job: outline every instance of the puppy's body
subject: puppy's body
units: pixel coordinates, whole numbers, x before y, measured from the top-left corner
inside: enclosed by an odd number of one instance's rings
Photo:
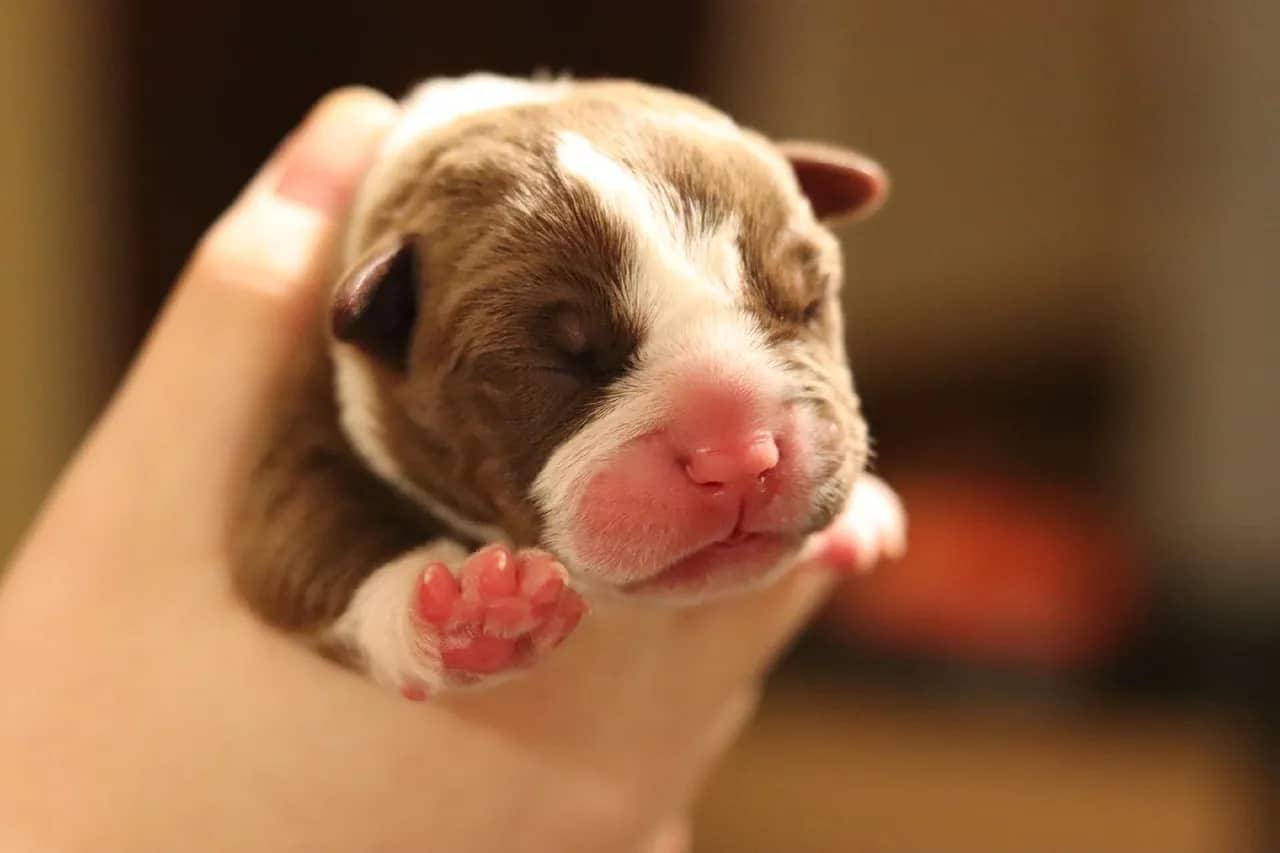
[[[867,211],[882,195],[882,177],[871,163],[814,146],[783,150],[692,98],[628,82],[525,81],[478,75],[426,83],[415,92],[360,192],[344,242],[330,334],[318,334],[279,410],[236,532],[238,587],[264,616],[412,694],[473,681],[526,663],[565,638],[584,610],[578,591],[695,599],[766,581],[862,494],[862,529],[889,541],[901,533],[890,493],[862,475],[868,444],[845,360],[837,291],[842,275],[837,243],[817,219]],[[496,541],[525,551],[476,547]]]

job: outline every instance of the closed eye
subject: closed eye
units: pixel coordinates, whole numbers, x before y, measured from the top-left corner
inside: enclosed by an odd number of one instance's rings
[[[569,351],[558,348],[542,352],[530,359],[529,367],[542,373],[554,375],[562,383],[572,382],[581,387],[600,387],[607,386],[632,366],[634,358],[634,352],[619,353],[593,348]]]
[[[598,360],[598,354],[590,348],[584,348],[576,351],[558,350],[553,364],[547,369],[586,379],[592,378],[596,371],[595,366]]]

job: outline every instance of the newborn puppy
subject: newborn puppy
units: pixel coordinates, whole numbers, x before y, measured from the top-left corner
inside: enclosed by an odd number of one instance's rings
[[[878,166],[851,153],[810,145],[776,145],[693,98],[627,81],[534,81],[477,75],[426,82],[413,92],[358,196],[345,238],[327,334],[318,332],[275,414],[233,534],[237,588],[266,619],[412,697],[486,680],[526,665],[567,637],[587,609],[583,596],[619,595],[690,602],[769,581],[792,564],[820,530],[831,553],[855,548],[864,563],[901,547],[903,518],[890,490],[864,472],[869,443],[846,361],[838,293],[843,275],[838,245],[822,222],[868,214],[882,199],[886,182]]]

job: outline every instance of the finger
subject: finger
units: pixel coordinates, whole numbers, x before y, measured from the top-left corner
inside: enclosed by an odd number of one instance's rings
[[[395,105],[381,94],[359,89],[339,91],[323,99],[201,240],[147,344],[121,396],[119,405],[144,420],[149,437],[170,433],[181,436],[183,454],[222,453],[238,441],[288,365],[297,358],[319,319],[317,312],[327,288],[338,229],[359,182],[396,115]]]

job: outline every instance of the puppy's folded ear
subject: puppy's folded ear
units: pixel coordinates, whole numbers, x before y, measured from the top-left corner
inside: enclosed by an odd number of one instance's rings
[[[818,219],[830,223],[865,219],[878,210],[887,197],[889,184],[887,175],[879,164],[853,151],[819,143],[796,141],[785,141],[776,144],[791,165],[803,193],[808,199]]]
[[[353,345],[393,370],[401,373],[406,369],[411,341],[417,318],[421,269],[416,237],[406,236],[394,242],[372,249],[349,270],[334,292],[331,308],[331,333],[336,340]]]

